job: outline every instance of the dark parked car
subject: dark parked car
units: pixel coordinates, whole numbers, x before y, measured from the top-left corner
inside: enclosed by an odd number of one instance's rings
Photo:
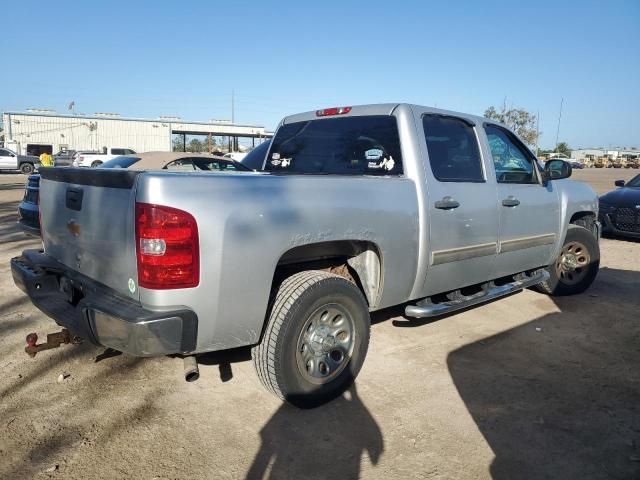
[[[583,169],[585,168],[585,164],[577,161],[569,161],[569,162],[573,169]]]
[[[54,165],[57,166],[71,166],[73,159],[73,157],[76,152],[75,150],[62,150],[53,155]]]
[[[251,169],[233,160],[204,154],[184,152],[149,152],[130,156],[119,156],[108,161],[97,168],[126,168],[136,170],[155,170],[162,169],[186,172],[207,171],[217,172],[222,171],[251,171]],[[19,206],[19,224],[25,234],[40,236],[39,207],[39,190],[40,174],[29,175],[23,199]]]
[[[22,202],[19,205],[19,219],[18,223],[24,232],[30,235],[39,236],[40,234],[39,217],[39,188],[40,174],[31,174],[28,178]]]
[[[604,233],[610,233],[633,237],[640,238],[640,175],[638,175],[626,183],[622,180],[615,181],[615,185],[619,188],[600,197],[599,202],[599,219],[602,224]]]

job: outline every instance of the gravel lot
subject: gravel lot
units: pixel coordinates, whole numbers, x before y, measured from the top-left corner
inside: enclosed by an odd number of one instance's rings
[[[284,405],[263,390],[253,372],[247,349],[201,356],[201,379],[190,385],[183,380],[181,358],[139,359],[83,344],[41,353],[33,360],[23,352],[25,334],[35,331],[42,335],[56,331],[55,324],[33,307],[13,284],[7,261],[25,248],[39,246],[15,229],[16,211],[26,177],[5,173],[0,178],[0,478],[157,478],[161,479],[238,478],[402,478],[510,479],[519,478],[640,478],[640,242],[603,238],[601,271],[590,291],[577,297],[554,299],[529,291],[437,321],[422,322],[403,318],[398,309],[375,314],[369,354],[356,386],[344,397],[316,410],[301,411]],[[613,179],[630,179],[638,170],[588,170],[576,171],[573,177],[590,182],[600,194],[613,188]],[[59,374],[70,375],[59,383]]]

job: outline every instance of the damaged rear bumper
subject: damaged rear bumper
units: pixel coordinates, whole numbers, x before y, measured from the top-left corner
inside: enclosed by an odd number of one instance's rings
[[[19,288],[28,295],[33,304],[60,325],[96,344],[138,356],[153,356],[177,353],[192,353],[196,346],[198,320],[196,313],[188,309],[165,311],[154,311],[143,308],[140,304],[72,270],[43,253],[35,250],[25,250],[22,256],[11,259],[11,268],[14,281]]]

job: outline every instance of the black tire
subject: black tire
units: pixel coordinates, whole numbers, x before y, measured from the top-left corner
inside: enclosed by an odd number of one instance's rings
[[[551,265],[547,269],[550,275],[549,280],[538,285],[536,289],[541,292],[553,296],[563,296],[579,294],[583,292],[592,284],[595,279],[599,269],[600,257],[599,245],[597,239],[591,231],[583,225],[571,224],[568,229],[561,253],[560,257]],[[587,250],[588,259],[583,272],[580,268],[580,276],[570,280],[562,270],[561,263],[562,251],[571,244],[583,246]],[[577,221],[584,223],[584,220]],[[574,270],[578,273],[578,268]]]
[[[311,408],[327,402],[341,395],[352,383],[360,371],[367,352],[370,332],[370,319],[366,300],[356,285],[342,277],[322,271],[305,271],[291,276],[281,284],[275,296],[269,319],[261,343],[252,349],[252,359],[258,376],[266,389],[285,401],[300,408]],[[335,377],[321,384],[311,382],[303,373],[299,361],[299,344],[306,335],[307,327],[316,313],[325,309],[327,305],[337,305],[346,312],[348,318],[342,319],[351,326],[350,345],[351,355],[345,355],[334,371]],[[327,317],[323,313],[318,314],[319,318]],[[305,344],[300,352],[309,347]]]
[[[97,160],[91,163],[91,165],[92,168],[95,168],[101,165],[102,165],[103,162],[98,160]]]
[[[35,169],[33,164],[29,163],[22,163],[19,168],[21,173],[27,175],[29,175],[33,173]]]

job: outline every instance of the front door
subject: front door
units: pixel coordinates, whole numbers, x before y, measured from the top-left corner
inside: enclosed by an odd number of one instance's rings
[[[551,264],[555,246],[560,240],[558,236],[560,218],[558,193],[553,188],[553,181],[543,185],[535,157],[531,153],[518,139],[513,133],[497,125],[487,124],[484,128],[493,160],[497,183],[499,216],[500,220],[499,252],[495,262],[494,277],[500,277]]]
[[[440,293],[487,281],[491,275],[497,250],[498,230],[498,214],[496,200],[496,185],[494,180],[486,178],[486,168],[479,148],[477,127],[464,118],[427,113],[421,117],[428,157],[426,172],[428,191],[429,262],[424,287],[425,295]]]

